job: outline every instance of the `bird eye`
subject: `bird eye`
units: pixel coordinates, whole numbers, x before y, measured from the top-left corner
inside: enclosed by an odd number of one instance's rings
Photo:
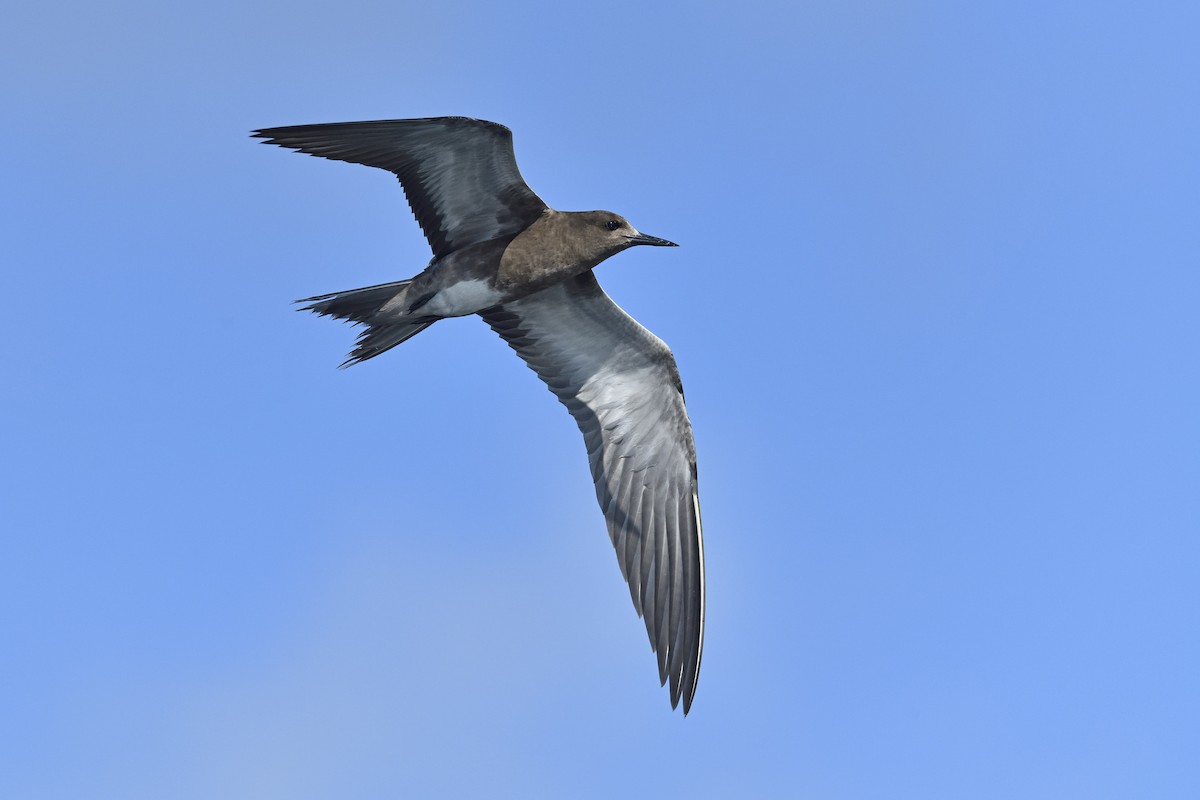
[[[606,228],[610,231],[614,231],[622,227],[622,223],[617,220],[611,220],[606,223]]]

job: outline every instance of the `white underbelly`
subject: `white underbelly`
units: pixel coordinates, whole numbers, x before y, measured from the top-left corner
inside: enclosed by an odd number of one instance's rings
[[[440,316],[461,316],[471,314],[491,307],[499,303],[503,295],[491,287],[486,279],[461,281],[441,289],[423,308],[419,309],[419,313],[429,313]]]

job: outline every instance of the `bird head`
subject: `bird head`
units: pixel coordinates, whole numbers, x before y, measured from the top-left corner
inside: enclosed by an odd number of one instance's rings
[[[574,212],[574,235],[586,241],[588,249],[606,258],[631,247],[641,245],[676,247],[676,243],[660,238],[641,233],[630,224],[624,217],[609,211]]]

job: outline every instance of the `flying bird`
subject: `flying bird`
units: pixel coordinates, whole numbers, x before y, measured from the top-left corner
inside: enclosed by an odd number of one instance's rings
[[[601,288],[592,270],[605,259],[638,245],[674,247],[674,242],[641,233],[620,215],[606,211],[563,212],[552,209],[526,185],[517,167],[509,128],[496,123],[462,116],[276,127],[253,131],[253,137],[307,154],[380,168],[396,175],[434,254],[427,267],[414,278],[308,298],[304,309],[364,326],[344,367],[373,358],[445,318],[478,314],[531,367],[572,414],[583,435],[600,506],[637,614],[643,617],[663,685],[669,681],[672,708],[682,699],[685,716],[693,701],[702,654],[705,600],[704,561],[694,442],[676,362],[668,346],[623,311]]]

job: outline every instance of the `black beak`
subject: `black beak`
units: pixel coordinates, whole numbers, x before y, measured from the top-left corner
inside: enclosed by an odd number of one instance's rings
[[[673,242],[660,238],[639,233],[634,236],[625,236],[631,245],[646,245],[659,246],[678,247],[679,245]]]

